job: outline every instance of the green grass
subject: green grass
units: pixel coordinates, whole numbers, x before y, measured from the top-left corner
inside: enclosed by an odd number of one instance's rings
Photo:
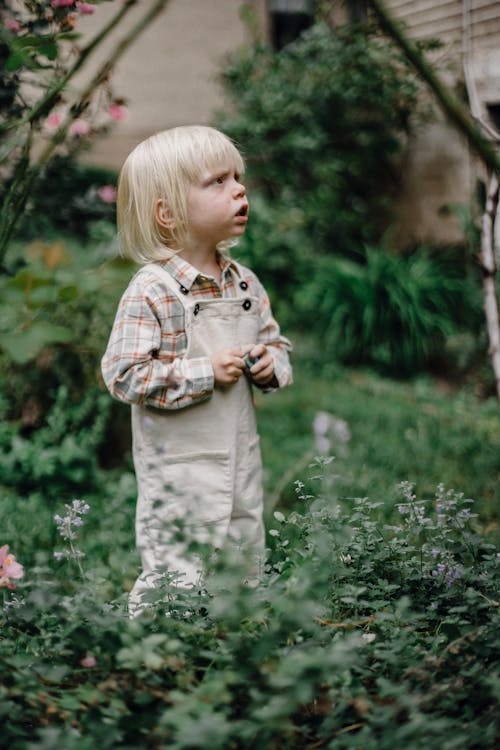
[[[453,391],[443,383],[428,377],[405,381],[390,380],[367,370],[346,370],[331,366],[315,367],[300,341],[294,361],[295,381],[293,386],[271,395],[259,395],[257,403],[265,470],[265,489],[268,515],[273,507],[290,508],[295,504],[294,481],[309,476],[308,465],[316,451],[312,425],[316,411],[326,411],[346,421],[352,434],[345,453],[332,451],[335,457],[333,469],[337,494],[344,497],[366,497],[383,502],[389,513],[399,495],[397,488],[401,481],[413,481],[420,497],[433,497],[437,484],[442,483],[474,500],[483,530],[494,530],[497,525],[500,490],[500,407],[495,399],[481,401],[465,391]]]

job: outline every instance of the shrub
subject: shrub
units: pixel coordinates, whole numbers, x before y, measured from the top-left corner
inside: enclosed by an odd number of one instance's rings
[[[116,186],[117,176],[114,170],[82,164],[71,157],[58,155],[54,158],[35,182],[18,231],[22,237],[29,239],[61,233],[85,241],[91,236],[92,228],[96,222],[105,221],[114,225],[116,212],[111,190],[108,198],[101,188]],[[106,201],[100,197],[100,189]]]
[[[207,592],[183,592],[164,586],[170,601],[157,601],[150,614],[129,622],[124,613],[121,595],[107,603],[99,577],[94,575],[95,559],[83,558],[84,582],[69,577],[67,568],[58,573],[25,568],[25,576],[3,613],[0,663],[4,741],[15,750],[54,747],[74,748],[169,747],[175,750],[259,748],[278,747],[288,750],[318,746],[383,750],[404,746],[409,750],[493,748],[498,738],[498,553],[475,529],[470,500],[440,485],[433,500],[416,498],[410,485],[401,486],[398,520],[390,526],[379,521],[379,504],[365,498],[334,501],[329,491],[328,462],[321,460],[313,468],[316,491],[307,499],[301,483],[296,484],[300,510],[289,514],[275,513],[268,564],[257,590],[241,585],[241,571],[232,556],[220,555],[207,582]]]
[[[98,228],[105,237],[79,246],[69,239],[11,245],[5,260],[8,275],[0,276],[0,345],[2,365],[1,391],[8,404],[6,415],[9,419],[23,418],[24,426],[32,429],[40,424],[46,411],[53,402],[60,385],[65,386],[74,399],[82,398],[86,389],[101,384],[99,366],[119,297],[132,271],[130,264],[109,257],[115,246],[115,229],[107,223]]]
[[[316,316],[317,331],[328,348],[343,363],[369,364],[387,373],[400,376],[410,375],[442,362],[444,345],[447,338],[465,326],[477,329],[480,318],[480,297],[472,279],[463,268],[456,257],[447,256],[444,252],[432,254],[427,248],[420,248],[408,256],[401,256],[381,248],[366,247],[365,252],[365,263],[358,263],[346,259],[322,260],[310,283],[306,282],[300,308],[307,320]]]
[[[248,164],[248,179],[253,191],[251,222],[234,255],[255,269],[268,289],[277,315],[284,326],[308,330],[320,343],[325,356],[345,363],[368,364],[390,374],[404,375],[446,364],[446,340],[464,330],[477,334],[480,308],[479,285],[459,252],[408,250],[408,256],[400,257],[382,247],[381,238],[391,219],[391,202],[398,185],[398,154],[413,123],[424,114],[416,82],[397,52],[370,27],[348,26],[333,29],[319,23],[276,54],[261,44],[231,56],[221,77],[234,108],[219,118],[219,125],[242,145]]]

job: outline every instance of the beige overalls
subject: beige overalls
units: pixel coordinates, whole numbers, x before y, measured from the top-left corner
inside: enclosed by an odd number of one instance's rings
[[[158,568],[179,572],[178,586],[184,587],[200,585],[201,566],[197,556],[188,554],[185,543],[174,538],[180,522],[188,538],[209,543],[217,548],[229,543],[252,550],[258,559],[264,547],[262,472],[260,449],[250,382],[242,375],[236,384],[215,387],[209,400],[177,410],[162,410],[136,405],[132,406],[133,455],[138,487],[136,522],[136,538],[143,569],[130,594],[130,610],[140,606],[140,592],[153,586]],[[180,291],[179,285],[167,270],[155,263],[147,266],[179,299],[184,307],[187,342],[186,358],[209,357],[216,351],[257,342],[259,327],[258,300],[245,294],[246,284],[235,278],[239,298],[194,299]]]

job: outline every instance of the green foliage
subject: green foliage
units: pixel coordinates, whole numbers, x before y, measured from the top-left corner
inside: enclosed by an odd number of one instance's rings
[[[417,498],[408,483],[400,488],[398,521],[389,525],[380,520],[378,503],[366,499],[336,500],[331,495],[328,461],[318,459],[312,467],[314,492],[306,498],[302,483],[297,483],[298,511],[275,514],[268,560],[259,589],[242,586],[240,566],[232,555],[219,554],[203,592],[177,592],[166,582],[169,597],[136,620],[127,620],[120,592],[108,603],[95,556],[84,558],[85,580],[68,579],[64,569],[28,569],[23,583],[6,597],[0,645],[1,703],[4,741],[15,750],[60,746],[77,750],[89,748],[171,747],[175,750],[261,748],[305,749],[317,746],[385,750],[404,745],[410,750],[493,748],[498,738],[498,554],[477,531],[469,500],[440,486],[434,499]],[[80,547],[86,547],[85,526]]]
[[[311,282],[306,285],[300,306],[307,319],[311,319],[316,311],[318,333],[329,349],[343,363],[365,363],[395,375],[408,375],[428,368],[441,359],[445,341],[466,322],[472,329],[475,319],[477,328],[481,316],[479,294],[470,277],[465,276],[457,258],[449,257],[443,252],[431,254],[427,248],[421,248],[408,256],[397,255],[382,248],[369,248],[365,249],[365,263],[361,264],[345,259],[330,261],[323,260]]]
[[[479,399],[474,391],[455,390],[446,382],[422,377],[403,382],[378,375],[368,370],[350,369],[322,365],[316,346],[308,337],[295,337],[294,373],[295,379],[293,387],[271,397],[259,396],[257,410],[265,466],[268,512],[275,508],[294,509],[296,501],[292,482],[300,477],[317,448],[312,426],[316,415],[321,410],[346,422],[351,435],[346,445],[332,440],[331,451],[335,458],[335,491],[342,496],[368,496],[383,503],[379,511],[389,522],[396,500],[395,489],[400,482],[409,479],[415,483],[419,494],[429,496],[440,481],[451,487],[460,488],[469,496],[478,500],[483,528],[498,529],[498,511],[500,507],[500,430],[497,399]]]
[[[16,423],[3,423],[0,432],[0,480],[2,485],[15,490],[22,496],[36,490],[47,498],[65,497],[72,493],[96,490],[98,475],[98,452],[105,438],[105,432],[111,408],[110,400],[102,390],[89,389],[83,398],[76,401],[70,397],[67,388],[61,386],[56,393],[54,404],[46,416],[46,423],[33,432],[23,436]]]
[[[99,362],[104,350],[119,296],[132,272],[131,265],[118,260],[107,260],[115,247],[114,228],[106,223],[95,225],[92,231],[101,235],[100,240],[94,239],[89,247],[59,240],[12,245],[4,263],[9,273],[0,277],[0,346],[2,361],[2,391],[9,404],[8,417],[18,419],[29,401],[36,413],[27,423],[37,427],[61,384],[66,386],[74,398],[81,397],[86,388],[100,384]]]
[[[116,210],[114,202],[108,203],[99,198],[98,188],[116,185],[117,175],[113,170],[83,164],[70,157],[56,156],[34,184],[26,209],[20,222],[18,233],[24,238],[48,237],[56,232],[82,240],[88,240],[96,223],[104,221],[114,225]]]
[[[331,28],[319,23],[277,54],[260,45],[231,56],[221,78],[236,112],[219,116],[219,123],[242,147],[249,166],[249,179],[263,187],[267,200],[293,211],[301,211],[307,254],[322,253],[356,255],[363,244],[379,241],[381,229],[386,226],[390,196],[398,184],[396,154],[400,151],[409,122],[417,107],[417,85],[402,60],[390,45],[367,30],[354,27]]]

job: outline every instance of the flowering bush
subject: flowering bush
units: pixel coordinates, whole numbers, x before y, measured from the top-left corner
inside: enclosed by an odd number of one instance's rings
[[[268,561],[257,589],[242,585],[242,568],[229,550],[212,560],[205,591],[182,591],[172,586],[167,575],[152,595],[148,611],[135,621],[127,618],[124,596],[104,597],[99,580],[73,581],[58,567],[59,581],[43,569],[25,587],[25,600],[5,611],[0,644],[0,677],[8,710],[4,715],[3,740],[17,750],[51,747],[168,748],[179,750],[270,748],[301,750],[323,747],[347,750],[493,749],[500,731],[497,707],[499,608],[499,557],[492,545],[476,531],[469,501],[440,485],[433,501],[417,497],[411,484],[402,484],[399,506],[392,525],[380,521],[380,504],[365,498],[335,500],[330,490],[329,459],[320,458],[311,466],[316,493],[306,494],[303,481],[296,484],[299,509],[288,514],[275,512]],[[66,540],[73,539],[88,505],[75,499],[55,521]],[[449,570],[460,568],[460,576],[434,575],[438,560],[445,560]],[[102,553],[105,558],[116,550],[111,539]]]
[[[72,89],[73,78],[86,66],[88,59],[124,18],[136,3],[132,2],[121,4],[114,17],[85,45],[79,46],[78,17],[94,14],[100,1],[57,0],[38,2],[7,0],[0,9],[0,60],[3,64],[0,74],[0,134],[2,141],[0,152],[0,195],[2,202],[0,213],[0,261],[4,256],[10,238],[23,212],[36,179],[56,154],[74,154],[98,134],[106,132],[114,121],[123,120],[128,112],[123,99],[115,97],[110,86],[110,69],[137,35],[163,10],[168,0],[156,0],[143,10],[143,18],[127,32],[95,73],[79,91]]]

